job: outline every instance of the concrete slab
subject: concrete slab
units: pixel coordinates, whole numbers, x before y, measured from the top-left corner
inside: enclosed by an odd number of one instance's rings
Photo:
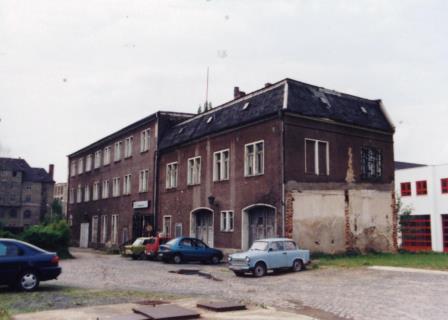
[[[173,304],[162,304],[164,305],[148,306],[141,306],[133,308],[133,312],[144,315],[153,320],[175,320],[194,319],[200,317],[200,312],[193,310]]]
[[[243,304],[233,302],[229,301],[201,301],[197,303],[197,307],[200,308],[209,310],[217,312],[225,312],[242,310],[246,310],[246,306]]]
[[[411,268],[400,267],[380,266],[372,266],[367,269],[384,271],[401,272],[419,273],[428,274],[443,275],[448,276],[448,271],[434,270],[423,269]]]

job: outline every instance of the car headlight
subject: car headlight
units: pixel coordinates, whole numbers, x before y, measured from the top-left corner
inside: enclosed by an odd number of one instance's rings
[[[245,259],[248,264],[250,262],[250,258],[248,257],[245,258]]]
[[[230,256],[228,256],[228,262],[231,262],[232,261],[232,257]]]

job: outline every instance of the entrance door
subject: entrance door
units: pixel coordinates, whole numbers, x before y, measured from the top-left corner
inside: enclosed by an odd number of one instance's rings
[[[209,246],[212,247],[213,245],[213,217],[211,212],[209,211],[200,211],[196,213],[196,218],[195,216],[196,222],[196,237],[204,242]]]
[[[267,238],[271,238],[275,236],[275,211],[273,208],[264,206],[259,206],[249,210],[249,248],[255,240]]]
[[[442,223],[443,245],[443,250],[448,253],[448,214],[443,214],[442,217]]]
[[[402,248],[409,251],[432,251],[431,226],[431,222],[430,215],[410,215],[408,216],[401,216],[400,221],[401,225],[402,239]]]
[[[82,248],[86,248],[88,247],[89,233],[89,223],[81,223],[80,226],[80,237],[79,246]]]
[[[146,237],[150,236],[152,229],[153,216],[149,215],[144,215],[136,213],[134,213],[133,218],[133,228],[132,232],[133,238],[134,240],[139,237]]]

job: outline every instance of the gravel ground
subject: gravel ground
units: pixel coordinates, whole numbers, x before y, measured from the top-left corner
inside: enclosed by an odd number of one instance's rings
[[[222,298],[242,300],[252,303],[286,309],[317,316],[322,319],[423,319],[427,320],[445,319],[448,312],[448,275],[370,270],[366,268],[343,269],[339,268],[324,268],[296,273],[271,274],[263,278],[236,277],[223,265],[216,266],[189,264],[179,266],[149,261],[133,261],[119,256],[107,255],[86,250],[73,250],[76,259],[62,261],[63,272],[59,279],[52,283],[102,289],[138,290],[192,296],[202,295],[211,298]],[[198,269],[212,274],[215,280],[195,275],[183,275],[171,272],[181,269]]]

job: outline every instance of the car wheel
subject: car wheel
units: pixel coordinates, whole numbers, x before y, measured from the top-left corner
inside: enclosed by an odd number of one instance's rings
[[[25,291],[32,291],[36,289],[39,285],[39,278],[36,272],[31,270],[23,273],[20,276],[17,284],[19,289]]]
[[[242,277],[244,274],[244,272],[238,271],[234,271],[234,274],[238,277]]]
[[[213,256],[212,256],[210,260],[211,264],[214,264],[215,265],[220,263],[220,259],[219,256],[215,255]]]
[[[294,272],[298,272],[303,270],[303,264],[302,260],[298,259],[296,260],[294,260],[292,269]]]
[[[258,263],[257,263],[253,271],[253,275],[256,277],[263,277],[266,273],[266,267],[264,263],[260,262]]]
[[[173,261],[175,264],[179,264],[182,263],[182,259],[181,255],[177,254],[176,253],[173,257]]]
[[[146,257],[145,253],[144,252],[139,255],[139,260],[147,260]]]

